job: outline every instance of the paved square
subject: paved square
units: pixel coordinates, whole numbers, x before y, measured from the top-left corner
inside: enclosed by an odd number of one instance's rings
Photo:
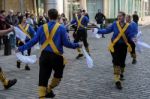
[[[140,54],[138,52],[138,62],[136,65],[132,65],[131,62],[132,61],[130,55],[128,55],[126,63],[127,63],[127,66],[125,75],[125,79],[126,79],[123,83],[123,90],[119,91],[114,87],[113,76],[113,70],[111,60],[111,56],[107,49],[107,47],[109,43],[111,34],[110,35],[106,35],[106,38],[96,39],[93,36],[89,31],[89,36],[88,40],[90,45],[91,55],[94,61],[94,68],[91,69],[87,68],[85,57],[80,60],[76,60],[75,58],[77,54],[77,52],[73,50],[67,49],[65,48],[65,55],[68,61],[68,63],[66,66],[64,73],[64,77],[60,85],[54,90],[57,96],[53,99],[150,99],[150,49],[144,49],[144,52]],[[22,64],[22,69],[20,70],[19,71],[16,67],[16,60],[14,55],[10,56],[2,56],[0,58],[0,65],[4,70],[7,74],[7,77],[12,78],[17,78],[18,82],[15,86],[10,89],[6,91],[3,88],[1,84],[0,87],[0,99],[38,99],[37,91],[38,85],[38,74],[39,68],[38,64],[31,65],[31,71],[25,71],[24,69],[24,65],[26,64]],[[150,44],[149,39],[150,41],[150,26],[147,26],[143,28],[142,29],[144,41]],[[2,55],[4,51],[0,51],[1,56]]]

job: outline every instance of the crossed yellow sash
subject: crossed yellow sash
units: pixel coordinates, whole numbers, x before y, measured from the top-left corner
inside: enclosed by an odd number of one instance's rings
[[[56,46],[53,40],[53,38],[56,33],[56,32],[60,25],[59,23],[56,23],[51,32],[52,33],[49,33],[48,24],[44,24],[43,26],[45,35],[46,36],[46,40],[41,46],[41,51],[45,49],[48,45],[51,46],[52,49],[55,54],[60,55],[62,56]],[[64,60],[64,64],[66,64],[67,63],[65,59]],[[64,58],[64,57],[63,56],[63,58]]]
[[[128,48],[128,51],[131,52],[132,51],[132,47],[131,46],[128,42],[127,38],[125,34],[125,32],[127,29],[129,25],[127,22],[124,27],[125,28],[121,28],[120,23],[119,25],[119,21],[115,22],[117,23],[117,27],[118,27],[120,33],[118,35],[110,44],[109,47],[109,49],[113,54],[114,50],[114,45],[118,42],[121,37],[122,37]]]
[[[31,37],[27,31],[29,27],[29,25],[28,23],[24,29],[20,23],[19,25],[18,25],[23,32],[25,35],[26,33],[26,35],[30,40],[31,38]]]
[[[79,19],[78,18],[76,15],[77,25],[77,29],[75,33],[77,32],[80,27],[85,28],[84,25],[81,24],[82,20],[83,20],[84,16],[80,16],[82,17]]]

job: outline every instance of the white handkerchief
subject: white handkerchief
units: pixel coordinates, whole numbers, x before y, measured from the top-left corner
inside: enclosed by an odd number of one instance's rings
[[[16,35],[17,39],[18,38],[23,42],[25,42],[26,38],[26,36],[18,27],[14,27],[14,28]]]
[[[41,45],[37,44],[34,46],[34,50],[40,50],[40,46]]]
[[[94,37],[95,37],[99,39],[100,37],[101,39],[101,35],[97,34],[98,33],[98,29],[96,28],[95,27],[93,31]]]
[[[138,45],[142,47],[150,49],[150,45],[144,42],[138,41],[137,44]]]
[[[93,65],[93,60],[92,59],[87,52],[83,46],[82,48],[83,52],[86,58],[86,60],[88,68],[93,68],[94,64]]]
[[[93,33],[96,34],[97,34],[98,30],[99,29],[95,28],[94,29]]]
[[[37,59],[36,55],[26,56],[22,55],[19,51],[19,53],[16,53],[16,55],[17,59],[26,64],[32,64],[36,63]]]
[[[147,48],[150,49],[150,45],[142,41],[142,32],[140,30],[137,35],[137,41],[136,46],[136,50],[141,53],[143,50],[143,48]]]

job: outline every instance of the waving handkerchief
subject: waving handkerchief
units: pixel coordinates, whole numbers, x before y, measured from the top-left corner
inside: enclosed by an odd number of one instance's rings
[[[150,45],[142,41],[142,32],[140,30],[137,35],[136,49],[137,51],[141,53],[143,48],[146,48],[150,49]]]
[[[17,53],[16,54],[17,59],[26,64],[32,64],[36,63],[37,59],[36,55],[26,56],[23,55],[19,52]]]
[[[95,28],[93,30],[94,37],[99,38],[97,39],[101,38],[101,35],[97,34],[98,30],[99,29]]]
[[[92,58],[91,58],[85,49],[85,47],[82,47],[83,52],[86,58],[86,60],[88,68],[92,68],[94,66]]]
[[[18,38],[23,42],[25,42],[26,38],[26,36],[18,27],[14,27],[14,28],[16,35],[17,39]]]

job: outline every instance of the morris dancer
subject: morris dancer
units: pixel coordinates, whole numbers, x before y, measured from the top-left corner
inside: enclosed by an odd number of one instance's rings
[[[67,25],[73,24],[77,24],[77,28],[75,33],[74,36],[75,37],[74,40],[75,38],[74,43],[78,43],[79,41],[83,41],[85,47],[87,52],[90,54],[88,46],[87,37],[87,29],[86,29],[89,22],[89,18],[88,20],[87,16],[82,15],[82,11],[83,10],[79,9],[77,15],[78,16],[75,16],[73,20],[72,20],[70,24]],[[75,58],[78,59],[80,58],[83,57],[83,55],[80,48],[77,49],[77,50],[79,53],[77,57]]]
[[[111,25],[105,29],[99,29],[98,33],[101,34],[107,34],[113,32],[114,32],[112,37],[111,42],[109,46],[109,49],[111,53],[113,59],[112,60],[114,68],[114,77],[116,86],[118,89],[122,89],[122,85],[121,80],[123,79],[123,75],[125,67],[125,63],[127,52],[127,48],[130,53],[132,50],[131,46],[128,41],[128,40],[132,40],[134,37],[134,33],[132,32],[132,28],[129,24],[125,22],[125,16],[126,16],[124,12],[119,12],[118,15],[118,21],[116,21]]]
[[[26,37],[25,44],[27,42],[36,35],[36,33],[32,27],[31,25],[30,27],[30,25],[26,23],[26,17],[25,16],[21,16],[20,18],[21,22],[18,26],[21,31],[26,35]],[[17,38],[17,42],[16,43],[18,47],[24,45],[24,41],[23,43],[19,38]],[[27,55],[30,56],[31,54],[31,49],[28,49],[27,51]],[[19,61],[17,61],[17,68],[20,68],[21,62]],[[28,64],[26,64],[25,69],[26,70],[30,70],[30,66],[29,68]],[[21,53],[24,54],[24,52]]]
[[[55,93],[54,95],[53,90],[56,86],[58,86],[61,80],[63,75],[63,71],[65,66],[65,62],[63,56],[62,57],[63,51],[63,46],[65,46],[69,48],[73,48],[73,49],[81,47],[81,45],[77,43],[71,43],[68,37],[65,27],[61,25],[57,22],[58,15],[58,11],[55,9],[51,9],[48,11],[49,19],[50,17],[50,22],[46,24],[45,24],[39,28],[36,36],[31,40],[24,45],[18,48],[18,51],[22,52],[23,51],[29,49],[39,41],[39,42],[41,45],[41,55],[39,61],[40,68],[39,79],[39,97],[40,99],[51,98],[55,97]],[[48,82],[50,78],[52,70],[54,71],[54,76],[51,82],[48,86]]]
[[[126,22],[127,22],[131,25],[132,29],[132,31],[135,35],[135,38],[138,32],[138,24],[137,24],[133,21],[131,21],[131,17],[132,16],[128,15],[126,17]],[[132,63],[132,64],[136,64],[137,62],[137,57],[135,49],[136,46],[133,40],[129,40],[129,42],[132,48],[132,52],[130,53],[132,58],[133,58]]]

